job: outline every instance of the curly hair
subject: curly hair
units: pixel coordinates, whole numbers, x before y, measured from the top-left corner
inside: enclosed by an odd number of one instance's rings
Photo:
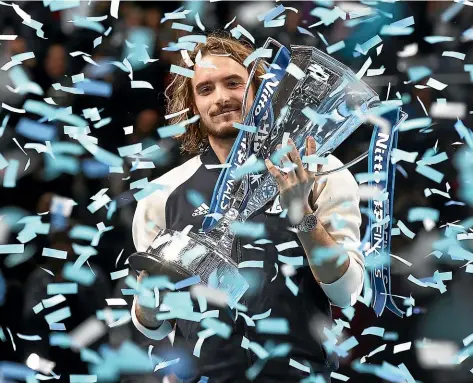
[[[226,55],[242,65],[244,61],[254,50],[253,46],[248,42],[244,40],[239,40],[224,32],[215,31],[206,36],[206,43],[198,43],[192,52],[189,52],[190,59],[194,62],[199,51],[203,58],[207,54]],[[174,74],[170,85],[165,89],[165,96],[167,101],[166,114],[173,114],[189,108],[188,111],[170,119],[170,124],[175,125],[187,120],[192,117],[193,105],[193,93],[191,79],[185,76]],[[208,144],[208,139],[197,121],[190,124],[186,125],[186,132],[175,137],[181,141],[181,151],[191,154],[199,154]],[[259,76],[263,75],[265,72],[262,61],[260,62],[253,77],[252,83],[257,90],[262,81]],[[187,67],[183,57],[177,65]],[[251,66],[248,66],[248,74],[251,70]]]

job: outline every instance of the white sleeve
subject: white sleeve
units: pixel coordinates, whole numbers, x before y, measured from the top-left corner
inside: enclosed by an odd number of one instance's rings
[[[166,195],[160,191],[156,191],[147,197],[139,201],[138,201],[134,216],[133,218],[132,231],[133,240],[136,250],[140,252],[145,252],[155,239],[160,229],[165,228],[165,211]]]
[[[317,189],[317,206],[316,215],[327,232],[336,242],[346,250],[350,260],[349,267],[343,276],[331,284],[319,283],[329,299],[337,306],[345,307],[354,304],[357,297],[362,291],[364,276],[364,257],[358,250],[360,239],[361,212],[359,206],[360,201],[358,184],[349,170],[347,169],[326,176],[326,181],[318,184]],[[340,167],[344,164],[335,157],[330,155],[328,165],[324,165],[322,171]]]
[[[319,283],[322,289],[333,304],[342,308],[354,305],[363,288],[364,276],[363,268],[354,260],[352,255],[349,256],[350,262],[349,266],[344,275],[334,282],[329,284]]]
[[[133,240],[136,250],[140,252],[145,252],[156,237],[161,227],[165,227],[164,211],[165,201],[161,193],[158,191],[139,201],[138,201],[133,220],[132,230]],[[136,316],[135,309],[136,303],[138,296],[135,294],[131,310],[131,314],[132,322],[138,331],[147,337],[153,340],[163,340],[161,327],[154,329],[150,329],[142,325],[138,320]]]

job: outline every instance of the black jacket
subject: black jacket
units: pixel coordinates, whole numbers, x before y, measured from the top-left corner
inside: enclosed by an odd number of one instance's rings
[[[271,318],[286,318],[289,326],[288,335],[258,333],[255,327],[246,323],[242,315],[235,319],[236,310],[220,309],[219,320],[230,325],[233,330],[229,340],[215,335],[208,338],[203,342],[199,358],[192,355],[201,328],[200,323],[179,319],[177,321],[173,355],[181,358],[179,363],[173,366],[173,371],[186,382],[198,382],[201,376],[209,376],[209,382],[247,382],[245,375],[250,367],[264,365],[254,381],[259,382],[298,382],[310,374],[289,365],[290,358],[309,367],[314,374],[323,373],[327,376],[338,367],[338,360],[332,353],[329,357],[322,346],[324,327],[331,328],[331,310],[329,301],[307,265],[299,268],[291,278],[298,289],[297,296],[286,286],[286,278],[281,271],[282,264],[279,260],[276,245],[296,240],[300,247],[287,249],[278,253],[288,257],[305,255],[296,233],[287,230],[290,224],[288,219],[279,217],[281,211],[275,203],[271,202],[250,218],[251,222],[264,223],[266,231],[265,238],[273,242],[254,245],[255,238],[237,236],[233,244],[232,258],[238,263],[245,261],[263,261],[263,268],[243,268],[239,270],[248,281],[250,286],[240,302],[248,308],[247,316],[264,313],[271,309]],[[155,237],[157,228],[166,228],[180,231],[192,224],[192,232],[199,232],[221,169],[207,169],[206,165],[220,164],[212,149],[208,148],[202,155],[194,158],[155,181],[166,188],[155,192],[154,201],[146,197],[138,205],[133,224],[134,241],[138,251],[145,251]],[[241,348],[243,336],[270,351],[277,345],[285,343],[291,348],[286,356],[270,358],[263,364],[252,350]],[[197,190],[208,202],[197,208],[188,201],[188,191]],[[250,244],[260,249],[244,247]],[[149,220],[157,225],[152,229]]]

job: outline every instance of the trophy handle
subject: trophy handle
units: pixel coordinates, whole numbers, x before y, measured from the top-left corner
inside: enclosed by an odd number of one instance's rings
[[[323,176],[338,172],[339,171],[344,170],[352,166],[366,158],[369,154],[369,150],[367,150],[367,151],[348,163],[338,168],[334,169],[324,172],[315,172],[316,177],[317,176]],[[397,122],[397,126],[398,126],[407,119],[408,116],[405,112],[399,119]]]
[[[262,58],[258,57],[255,61],[254,63],[247,82],[244,95],[242,102],[242,119],[244,120],[246,117],[246,102],[251,82],[254,76],[259,63]],[[262,48],[265,49],[272,43],[280,48],[284,47],[284,45],[280,43],[276,40],[271,37],[268,37]]]
[[[323,172],[314,172],[315,176],[323,176],[331,174],[347,169],[352,166],[366,158],[369,154],[369,151],[367,151],[362,154],[353,160],[346,164],[338,168]]]

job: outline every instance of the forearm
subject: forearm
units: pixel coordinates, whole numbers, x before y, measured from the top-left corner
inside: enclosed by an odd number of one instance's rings
[[[157,312],[153,313],[149,313],[143,314],[143,306],[138,305],[136,297],[135,297],[131,311],[132,322],[137,330],[150,339],[159,341],[163,339],[171,333],[174,326],[173,321],[157,321],[156,316]],[[154,323],[152,319],[152,318],[154,318]],[[140,316],[140,319],[137,317]]]
[[[325,284],[333,283],[343,276],[349,267],[350,261],[348,257],[340,264],[339,264],[338,256],[328,259],[319,264],[315,264],[312,258],[313,253],[316,248],[339,248],[339,246],[327,232],[319,220],[315,229],[311,232],[298,232],[298,237],[303,247],[309,263],[312,272],[316,280]],[[312,209],[307,205],[304,209],[304,213],[307,214],[312,213]]]
[[[148,308],[144,306],[138,304],[137,299],[135,299],[132,309],[137,320],[140,324],[149,329],[153,330],[159,328],[163,321],[158,321],[156,318],[157,310]]]

